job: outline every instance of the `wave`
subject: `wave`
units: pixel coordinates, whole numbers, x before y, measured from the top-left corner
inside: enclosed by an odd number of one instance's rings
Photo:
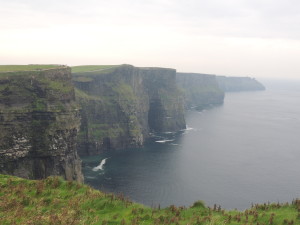
[[[175,140],[173,139],[169,140],[167,139],[163,140],[159,140],[154,142],[161,143],[171,142]]]
[[[195,130],[195,128],[190,127],[187,125],[186,124],[186,128],[181,130],[182,131],[186,131]]]
[[[165,134],[174,134],[176,132],[162,132]]]
[[[191,132],[198,132],[198,131],[203,129],[201,128],[195,128],[189,127],[187,124],[186,129],[181,130],[181,131],[183,134],[187,134]]]
[[[106,158],[102,160],[99,165],[93,168],[92,170],[94,171],[103,170],[103,167],[106,162],[106,160],[109,158]]]
[[[187,124],[186,126],[186,130],[185,128],[186,131],[195,130],[195,128],[189,127]]]

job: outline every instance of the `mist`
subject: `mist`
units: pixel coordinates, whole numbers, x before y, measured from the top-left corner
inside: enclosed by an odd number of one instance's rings
[[[180,72],[189,72],[264,78],[299,79],[300,69],[298,65],[298,60],[300,55],[299,2],[291,0],[262,1],[238,0],[223,1],[219,0],[209,1],[172,1],[166,0],[162,1],[152,0],[142,2],[133,0],[127,1],[116,0],[112,1],[58,1],[14,0],[8,1],[0,0],[1,5],[0,12],[0,64],[54,63],[71,65],[96,64],[132,64],[136,66],[154,66],[175,68]]]

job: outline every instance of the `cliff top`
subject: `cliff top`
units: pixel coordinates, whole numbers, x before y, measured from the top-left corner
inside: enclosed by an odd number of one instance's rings
[[[257,205],[243,212],[235,210],[227,211],[216,205],[212,208],[207,208],[202,201],[195,202],[191,208],[171,206],[163,209],[157,208],[151,208],[132,202],[122,195],[107,194],[93,189],[91,187],[73,182],[64,181],[60,178],[56,177],[49,177],[44,180],[33,181],[5,175],[0,175],[0,186],[1,190],[0,199],[0,224],[204,224],[202,225],[214,224],[299,224],[299,216],[297,211],[300,206],[300,200],[294,200],[292,205],[288,203],[282,204],[278,203]]]
[[[53,69],[57,68],[64,67],[63,65],[49,64],[30,64],[28,65],[0,65],[0,73],[3,72],[9,72],[26,71],[33,71],[42,70]]]
[[[175,70],[176,72],[176,69],[172,68],[158,67],[136,67],[142,70]]]
[[[72,73],[79,73],[90,72],[103,71],[120,66],[121,65],[83,65],[79,66],[75,66],[71,67],[72,71]]]
[[[72,69],[72,73],[87,73],[94,74],[94,72],[97,72],[97,74],[102,73],[110,72],[118,67],[134,67],[134,66],[127,64],[122,64],[120,65],[87,65],[75,66],[71,67]],[[171,68],[153,67],[136,67],[134,68],[138,68],[142,70],[176,70]]]

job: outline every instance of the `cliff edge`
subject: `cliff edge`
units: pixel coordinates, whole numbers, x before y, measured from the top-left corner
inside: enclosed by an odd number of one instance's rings
[[[224,91],[220,89],[215,75],[202,74],[196,73],[177,73],[177,83],[179,87],[180,87],[184,94],[185,100],[185,108],[195,108],[200,110],[209,106],[222,104],[224,100]]]
[[[83,183],[83,176],[81,170],[81,161],[77,155],[76,146],[76,140],[80,122],[80,117],[78,107],[75,101],[75,97],[74,90],[71,79],[71,68],[63,66],[38,66],[30,65],[28,66],[0,66],[0,173],[14,175],[25,178],[34,179],[41,179],[51,175],[57,175],[62,176],[68,180],[75,180]]]
[[[98,154],[106,150],[122,149],[132,147],[140,147],[149,136],[150,132],[155,132],[178,131],[185,128],[183,100],[182,96],[176,85],[176,70],[172,69],[158,68],[140,68],[129,65],[121,65],[117,66],[83,66],[73,67],[73,81],[76,87],[76,97],[82,109],[82,120],[78,144],[78,152],[82,155],[89,155]]]
[[[222,76],[218,76],[216,77],[220,88],[226,92],[246,91],[258,91],[265,90],[265,87],[259,82],[256,79],[248,77],[230,77]]]

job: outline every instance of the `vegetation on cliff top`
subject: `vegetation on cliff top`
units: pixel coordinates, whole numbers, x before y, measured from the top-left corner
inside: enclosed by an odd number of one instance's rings
[[[226,211],[217,206],[211,208],[205,207],[203,202],[199,201],[189,208],[172,206],[162,209],[158,207],[154,208],[147,207],[130,201],[122,195],[107,194],[93,189],[91,187],[73,182],[68,182],[58,177],[50,177],[44,180],[35,181],[23,179],[6,175],[0,175],[0,223],[3,224],[212,224],[277,224],[300,224],[299,216],[300,205],[300,201],[296,200],[291,204],[271,204],[255,205],[250,209],[243,212],[237,211]]]
[[[78,107],[73,102],[70,104],[65,104],[65,101],[71,100],[74,92],[74,88],[68,75],[70,71],[68,71],[67,67],[59,65],[16,65],[14,66],[0,66],[0,79],[1,83],[0,88],[0,102],[7,106],[1,108],[0,112],[17,112],[21,113],[35,111],[59,112],[69,110],[71,106],[73,110]],[[57,71],[62,71],[59,78],[51,78],[52,73],[50,69],[57,69]],[[9,68],[16,71],[7,72],[3,72],[9,69]],[[56,75],[56,70],[54,72]]]
[[[28,71],[39,70],[52,69],[62,67],[62,65],[54,65],[51,64],[47,65],[31,64],[29,65],[0,65],[0,72],[5,72],[22,71]]]
[[[79,73],[88,72],[99,71],[108,69],[113,68],[119,66],[117,65],[84,65],[80,66],[75,66],[71,67],[72,69],[72,73]]]

